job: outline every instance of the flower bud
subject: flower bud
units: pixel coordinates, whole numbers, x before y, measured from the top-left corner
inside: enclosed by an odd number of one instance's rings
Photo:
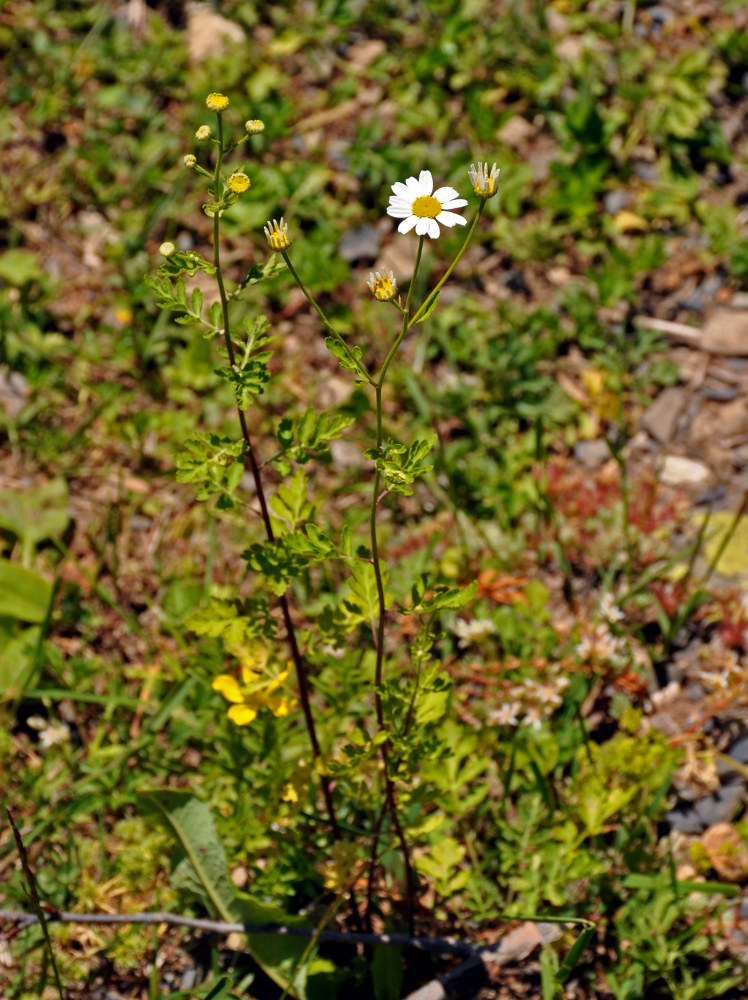
[[[168,241],[161,244],[159,248],[159,252],[163,257],[167,258],[173,254],[176,250],[176,247],[174,243],[170,241]]]
[[[397,293],[397,282],[393,271],[385,271],[370,272],[370,277],[367,283],[371,292],[378,301],[388,301],[394,298]]]
[[[206,99],[206,105],[209,110],[217,112],[222,112],[229,106],[229,98],[222,94],[218,93],[210,93]]]
[[[263,121],[259,120],[248,120],[245,124],[246,131],[251,135],[262,133],[265,129],[265,125]]]
[[[212,131],[210,126],[206,124],[200,126],[197,130],[195,134],[195,138],[199,141],[205,141],[211,137]]]
[[[490,171],[488,169],[488,163],[479,163],[476,168],[475,164],[471,164],[468,174],[475,193],[481,197],[486,199],[491,197],[497,193],[500,171],[494,163]]]
[[[184,156],[184,166],[188,168],[194,168],[197,163],[197,157],[193,154],[188,154]]]
[[[291,242],[289,237],[287,224],[282,217],[279,223],[274,219],[265,226],[264,230],[267,241],[270,248],[276,251],[285,249],[290,246]]]

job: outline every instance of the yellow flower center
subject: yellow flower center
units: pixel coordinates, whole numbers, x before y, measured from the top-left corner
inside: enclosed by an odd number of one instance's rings
[[[270,245],[273,249],[279,250],[287,248],[290,244],[290,241],[284,232],[279,230],[271,232],[268,238]]]
[[[438,199],[432,196],[419,196],[412,202],[411,210],[414,215],[423,218],[435,218],[442,210],[442,206]]]
[[[381,301],[387,301],[394,296],[392,281],[389,277],[382,277],[375,283],[374,292],[375,297]]]

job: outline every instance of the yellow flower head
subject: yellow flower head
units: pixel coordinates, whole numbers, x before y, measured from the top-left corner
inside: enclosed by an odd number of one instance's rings
[[[259,134],[265,130],[265,125],[263,121],[259,120],[248,120],[245,124],[246,131],[251,135],[254,134]]]
[[[228,184],[231,191],[235,193],[242,193],[247,191],[251,187],[251,182],[248,176],[242,170],[234,173],[229,177]]]
[[[483,198],[489,198],[498,192],[498,184],[500,171],[494,163],[489,173],[488,164],[479,162],[476,169],[476,165],[472,163],[468,173],[474,192]]]
[[[163,256],[167,258],[175,252],[176,248],[173,242],[168,241],[161,244],[159,248],[159,253]]]
[[[222,94],[218,93],[210,93],[206,99],[206,105],[209,110],[217,112],[222,112],[229,106],[229,98]]]
[[[266,708],[278,717],[287,715],[295,704],[295,699],[283,693],[281,689],[289,675],[289,667],[274,677],[269,677],[262,671],[268,660],[267,650],[259,650],[254,654],[244,657],[241,666],[241,684],[233,675],[221,674],[213,680],[212,687],[232,703],[227,716],[237,725],[247,725],[254,721],[261,709]]]
[[[397,283],[394,273],[391,271],[379,271],[370,273],[370,277],[367,283],[370,290],[376,299],[380,301],[388,301],[394,298],[397,293]]]
[[[184,156],[184,166],[188,168],[194,168],[197,163],[197,157],[193,154],[188,154]]]
[[[279,223],[275,218],[264,227],[264,231],[269,247],[276,251],[285,249],[291,245],[287,224],[282,217]]]
[[[210,126],[206,124],[200,126],[197,130],[195,134],[195,138],[199,141],[203,141],[208,139],[211,137],[212,131]]]

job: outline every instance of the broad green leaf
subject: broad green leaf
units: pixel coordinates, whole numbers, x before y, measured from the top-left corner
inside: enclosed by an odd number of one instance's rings
[[[26,568],[30,565],[35,547],[43,540],[61,537],[69,522],[67,485],[63,479],[55,479],[38,487],[24,490],[7,490],[0,493],[0,528],[15,535],[21,543],[21,562]]]
[[[279,907],[256,900],[247,894],[237,892],[231,881],[223,848],[218,838],[210,806],[186,791],[165,789],[146,792],[143,797],[155,810],[179,846],[178,860],[172,878],[174,886],[194,897],[212,913],[225,921],[261,925],[268,924],[306,926],[304,919],[286,915]],[[248,951],[264,970],[283,989],[290,988],[291,995],[304,1000],[306,970],[301,970],[292,984],[292,977],[308,943],[304,939],[275,934],[248,933]]]
[[[40,623],[45,620],[52,592],[52,585],[37,573],[4,559],[0,559],[0,616],[6,616],[32,623]]]

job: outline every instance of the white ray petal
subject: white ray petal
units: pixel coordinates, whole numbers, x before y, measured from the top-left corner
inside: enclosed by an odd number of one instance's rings
[[[412,230],[419,220],[416,216],[410,216],[398,225],[398,232],[402,234],[406,234]]]

